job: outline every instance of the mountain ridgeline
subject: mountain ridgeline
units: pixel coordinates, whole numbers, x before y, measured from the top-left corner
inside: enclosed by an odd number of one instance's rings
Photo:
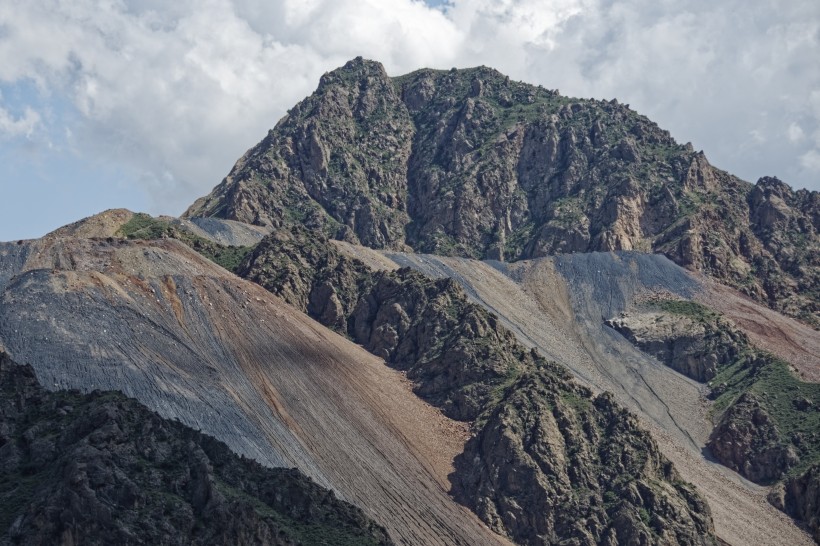
[[[275,228],[301,224],[336,238],[375,248],[412,249],[420,252],[511,261],[561,253],[618,250],[661,252],[680,265],[709,274],[780,311],[819,326],[820,298],[820,193],[794,189],[775,178],[761,178],[754,186],[710,165],[702,153],[676,143],[669,133],[617,101],[571,99],[551,90],[514,81],[490,68],[442,71],[425,69],[390,79],[380,64],[358,58],[323,76],[316,92],[295,106],[260,143],[245,154],[212,193],[194,203],[184,216],[225,218]]]
[[[158,217],[116,209],[73,223],[36,240],[0,244],[0,544],[207,543],[585,546],[820,543],[820,196],[766,176],[753,185],[711,166],[703,155],[619,102],[572,99],[541,87],[515,82],[490,68],[423,70],[391,79],[379,64],[358,58],[323,76],[316,92],[295,106],[210,194],[195,202],[182,218]]]

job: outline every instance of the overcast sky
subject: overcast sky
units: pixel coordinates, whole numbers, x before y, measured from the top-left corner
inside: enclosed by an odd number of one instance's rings
[[[752,182],[762,175],[776,175],[793,186],[820,190],[820,3],[816,0],[454,0],[447,2],[400,0],[109,0],[0,0],[0,240],[37,237],[61,225],[108,208],[125,207],[133,210],[176,215],[220,181],[239,156],[261,139],[289,107],[314,90],[321,74],[359,55],[382,62],[391,76],[421,68],[492,66],[516,79],[559,89],[565,95],[621,100],[670,131],[676,139],[704,150],[712,163]]]

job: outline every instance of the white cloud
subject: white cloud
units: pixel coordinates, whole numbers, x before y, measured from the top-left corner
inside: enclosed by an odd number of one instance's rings
[[[820,74],[815,60],[820,56],[820,10],[814,0],[774,3],[648,0],[454,0],[443,9],[434,9],[417,0],[222,0],[162,2],[155,0],[92,1],[8,0],[0,4],[0,85],[32,80],[46,97],[70,102],[79,114],[66,121],[42,116],[30,109],[17,118],[0,109],[0,131],[29,136],[40,123],[67,135],[80,154],[128,164],[154,198],[158,212],[177,213],[217,183],[243,151],[257,142],[287,109],[314,89],[321,74],[358,55],[380,60],[394,76],[425,66],[444,68],[485,64],[522,79],[577,96],[617,97],[672,131],[674,136],[705,150],[714,163],[750,180],[764,174],[776,174],[794,185],[817,185],[816,174],[805,171],[813,160],[811,140],[799,135],[820,135]]]
[[[41,121],[40,115],[29,107],[25,108],[23,114],[16,117],[6,109],[0,106],[0,138],[24,137],[29,138],[38,127]]]
[[[787,130],[787,135],[790,141],[794,143],[798,143],[804,139],[805,135],[801,127],[796,122],[792,122],[789,126]]]

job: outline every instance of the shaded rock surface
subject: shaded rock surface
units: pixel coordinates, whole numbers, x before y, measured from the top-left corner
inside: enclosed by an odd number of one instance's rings
[[[610,394],[592,398],[588,390],[555,380],[561,375],[552,372],[523,374],[509,389],[500,403],[489,411],[488,422],[468,444],[463,455],[457,459],[454,487],[457,496],[471,505],[482,518],[495,528],[504,529],[520,544],[713,544],[711,515],[707,505],[691,486],[681,481],[673,467],[660,453],[648,434],[639,428],[634,417],[613,402]]]
[[[489,68],[442,71],[423,69],[398,78],[389,78],[380,64],[358,58],[323,76],[317,91],[294,107],[257,146],[248,151],[212,193],[194,203],[185,216],[226,218],[276,228],[300,223],[336,238],[376,248],[403,248],[443,255],[512,260],[562,253],[619,250],[662,252],[680,265],[712,275],[779,310],[818,325],[820,309],[820,193],[792,189],[775,178],[761,178],[755,186],[711,166],[702,153],[675,142],[668,132],[619,102],[573,99],[543,88],[516,82]]]
[[[296,470],[266,468],[231,452],[225,444],[173,421],[163,419],[134,400],[117,393],[95,391],[85,395],[75,391],[48,392],[39,385],[31,368],[14,364],[5,353],[0,353],[0,544],[263,544],[282,545],[311,544],[392,544],[384,530],[365,517],[358,508],[341,501]]]
[[[725,413],[713,432],[709,445],[712,452],[721,462],[757,483],[770,483],[779,479],[800,460],[793,447],[784,444],[784,440],[773,419],[753,394],[745,393]]]

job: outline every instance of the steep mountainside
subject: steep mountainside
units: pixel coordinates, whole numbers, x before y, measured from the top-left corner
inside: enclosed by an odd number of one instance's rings
[[[455,495],[494,529],[522,544],[555,544],[566,540],[582,544],[707,544],[713,542],[711,515],[704,500],[683,481],[649,436],[626,411],[615,404],[609,395],[593,397],[590,390],[575,384],[565,370],[524,347],[487,311],[468,301],[466,294],[453,279],[433,280],[409,269],[372,272],[362,262],[341,253],[328,241],[297,228],[267,237],[238,269],[239,273],[290,299],[320,321],[343,332],[392,365],[407,371],[416,384],[415,392],[457,419],[473,420],[474,435],[456,461],[455,471],[450,477]]]
[[[709,301],[743,324],[746,329],[713,339],[685,339],[700,327],[696,324],[681,330],[682,346],[696,356],[704,347],[717,347],[716,341],[738,339],[755,332],[786,358],[798,356],[799,372],[809,378],[820,372],[820,333],[742,297],[729,288],[683,270],[665,258],[632,252],[578,254],[509,263],[379,251],[336,241],[335,245],[343,255],[359,259],[376,270],[410,266],[433,278],[453,278],[464,288],[471,301],[491,311],[521,342],[566,365],[578,380],[596,390],[605,389],[640,418],[642,426],[649,429],[664,455],[674,462],[684,479],[695,484],[708,501],[714,516],[718,537],[731,544],[808,544],[811,540],[765,501],[766,490],[739,478],[734,472],[702,456],[713,427],[709,414],[708,388],[678,373],[637,348],[605,323],[608,316],[636,316],[636,306],[648,298],[671,297]],[[791,400],[791,389],[801,385],[786,369],[774,367],[775,374],[727,371],[735,388],[724,390],[725,398],[717,401],[724,409],[739,396],[737,386],[750,385],[778,394],[777,416]],[[807,483],[794,499],[791,513],[811,522],[812,481]],[[800,422],[799,413],[789,426],[811,427],[811,422]],[[659,330],[677,332],[668,328],[672,318],[658,322]],[[700,308],[696,303],[677,301],[675,306]],[[812,462],[811,448],[802,456],[804,463]],[[716,331],[711,325],[702,327],[704,333]],[[789,433],[780,437],[788,442]]]
[[[133,400],[116,393],[95,393],[84,395],[74,391],[48,392],[38,384],[32,369],[15,364],[0,351],[0,544],[143,544],[147,545],[244,544],[296,545],[301,544],[390,545],[386,532],[368,520],[360,510],[337,499],[331,492],[316,485],[296,470],[270,469],[232,453],[225,444],[175,422],[163,419]]]
[[[751,345],[747,336],[719,314],[702,305],[692,302],[652,298],[607,323],[627,336],[632,342],[664,363],[699,381],[710,381],[713,417],[716,424],[707,445],[717,460],[756,483],[769,484],[785,479],[785,484],[778,484],[769,496],[773,504],[804,521],[815,534],[819,531],[815,487],[820,456],[820,385],[800,380],[787,363]]]
[[[0,344],[15,361],[32,366],[42,384],[50,389],[119,390],[161,414],[225,442],[234,452],[271,467],[295,467],[317,483],[363,509],[367,515],[386,528],[396,544],[504,544],[504,540],[481,524],[471,512],[447,496],[447,478],[453,458],[462,451],[466,436],[463,426],[450,420],[412,394],[406,380],[381,361],[250,282],[243,281],[175,240],[78,239],[57,237],[21,243],[0,244]]]
[[[300,223],[334,237],[376,248],[404,248],[445,255],[512,260],[562,253],[630,249],[663,253],[678,264],[712,275],[777,309],[817,325],[820,301],[820,193],[794,190],[775,178],[763,178],[754,186],[711,166],[702,153],[676,143],[666,131],[618,102],[572,99],[550,90],[512,81],[490,68],[445,71],[423,70],[391,80],[378,63],[357,59],[323,77],[316,92],[294,107],[257,146],[249,150],[220,185],[186,211],[186,217],[222,217],[264,226],[281,227]]]

